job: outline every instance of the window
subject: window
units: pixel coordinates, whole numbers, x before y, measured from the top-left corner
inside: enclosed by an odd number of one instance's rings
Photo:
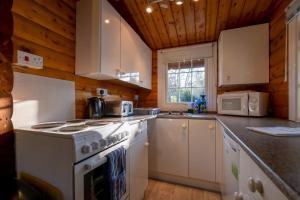
[[[190,102],[191,102],[200,97],[200,95],[205,94],[207,98],[207,105],[208,111],[216,111],[217,83],[217,43],[208,43],[206,44],[196,45],[174,48],[159,50],[157,53],[157,74],[158,78],[157,81],[158,89],[157,94],[158,106],[163,111],[186,111],[190,106]]]
[[[167,103],[188,103],[194,101],[199,98],[201,94],[206,94],[205,74],[205,63],[204,59],[195,59],[191,60],[179,62],[168,63],[167,76],[168,76],[167,81]]]

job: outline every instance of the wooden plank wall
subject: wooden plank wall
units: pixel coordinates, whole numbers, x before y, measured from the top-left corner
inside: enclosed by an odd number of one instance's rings
[[[12,18],[11,9],[13,0],[0,0],[0,159],[0,199],[10,199],[14,192],[12,188],[14,187],[10,184],[13,177],[15,177],[15,162],[14,141],[14,137],[13,128],[11,120],[13,108],[12,98],[11,93],[13,86],[13,73],[11,65],[12,59],[12,45],[11,36],[13,32]]]
[[[134,95],[138,92],[134,89],[126,86],[121,86],[109,81],[99,81],[81,77],[75,75],[75,37],[76,11],[75,0],[14,0],[12,11],[14,20],[13,45],[14,50],[13,57],[13,61],[16,62],[16,50],[22,50],[45,57],[44,58],[44,69],[42,70],[27,69],[18,67],[14,67],[14,70],[20,72],[33,74],[67,80],[75,81],[76,89],[76,118],[84,118],[85,101],[88,96],[96,95],[96,88],[100,87],[107,88],[110,94],[119,95],[126,100],[133,100]]]
[[[139,102],[138,107],[156,107],[158,106],[158,102],[157,97],[158,87],[157,82],[158,84],[157,75],[157,51],[153,51],[152,54],[152,90],[150,91],[141,90],[139,93]]]
[[[280,118],[288,119],[288,82],[284,82],[285,74],[285,64],[286,58],[285,54],[286,48],[286,33],[285,18],[285,14],[284,10],[291,1],[292,0],[283,0],[277,2],[274,6],[270,20],[270,83],[268,86],[268,90],[271,96],[271,106],[273,111],[273,115]]]

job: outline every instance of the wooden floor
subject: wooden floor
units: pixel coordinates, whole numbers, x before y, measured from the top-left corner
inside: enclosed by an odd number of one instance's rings
[[[172,184],[154,180],[149,180],[149,184],[145,194],[145,199],[143,200],[221,200],[220,194],[203,190],[198,189],[179,185]]]

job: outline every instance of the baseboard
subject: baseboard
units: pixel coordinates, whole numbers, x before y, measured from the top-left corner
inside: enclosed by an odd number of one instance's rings
[[[220,185],[219,183],[215,183],[186,177],[177,176],[163,173],[155,171],[149,171],[149,178],[155,179],[168,182],[177,184],[182,185],[198,188],[216,192],[220,192]]]

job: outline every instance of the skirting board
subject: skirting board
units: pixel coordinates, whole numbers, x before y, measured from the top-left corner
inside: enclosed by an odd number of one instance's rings
[[[220,192],[220,184],[218,183],[214,183],[200,180],[187,177],[183,177],[172,175],[167,174],[155,171],[149,171],[149,178],[160,180],[168,182],[177,184],[182,185],[198,188],[216,192]]]

